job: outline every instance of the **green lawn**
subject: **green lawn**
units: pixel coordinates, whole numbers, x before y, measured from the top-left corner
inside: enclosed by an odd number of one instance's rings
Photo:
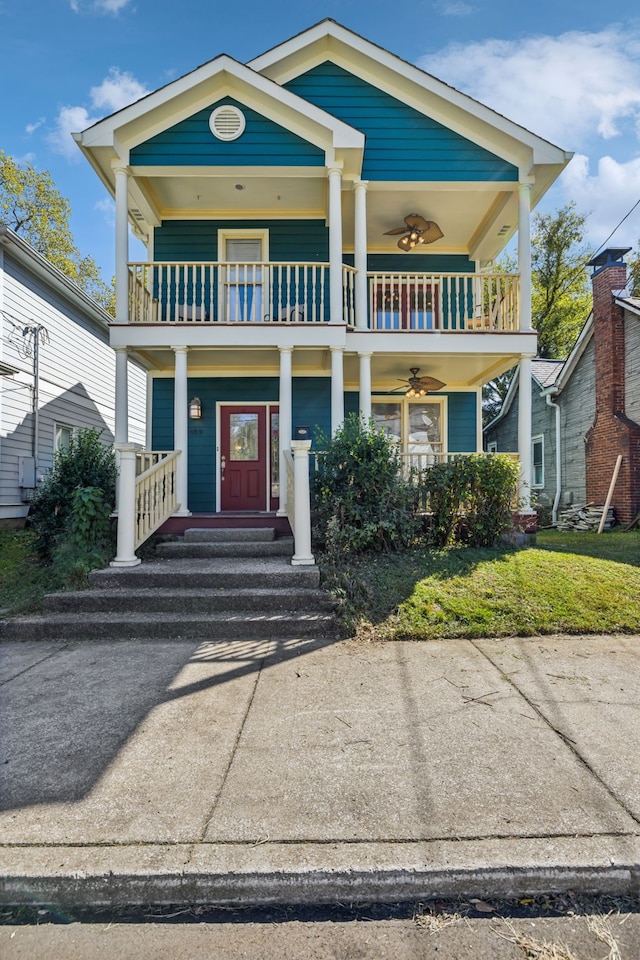
[[[519,550],[504,548],[491,550],[459,548],[436,552],[421,550],[351,562],[336,591],[349,629],[381,639],[410,639],[423,640],[454,637],[521,636],[555,633],[640,633],[640,533],[592,535],[543,532],[534,548]]]
[[[35,555],[33,534],[29,531],[0,531],[0,609],[12,614],[22,613],[38,609],[43,597],[47,593],[63,589],[63,583],[55,568],[49,565],[42,565]]]

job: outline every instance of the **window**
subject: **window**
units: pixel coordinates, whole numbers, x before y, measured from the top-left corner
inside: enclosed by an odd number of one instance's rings
[[[405,399],[380,398],[372,400],[372,417],[376,426],[389,437],[399,443],[404,454],[408,455],[407,460],[421,469],[437,461],[445,450],[446,427],[444,398],[429,397],[428,399],[412,401]]]
[[[544,485],[544,438],[542,436],[532,438],[532,488],[542,488]]]
[[[74,431],[74,427],[67,425],[56,423],[54,429],[54,452],[67,449],[69,448]]]
[[[491,441],[487,443],[487,452],[493,454],[498,452],[498,445],[497,441]]]

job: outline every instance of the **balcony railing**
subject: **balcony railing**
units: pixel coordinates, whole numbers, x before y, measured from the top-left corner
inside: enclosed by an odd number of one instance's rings
[[[129,319],[132,324],[185,324],[326,323],[330,320],[329,263],[254,263],[154,262],[129,264]],[[368,272],[368,328],[377,331],[515,331],[519,329],[519,277],[514,274],[429,274],[390,272]],[[344,265],[342,272],[342,322],[351,327],[355,326],[355,268]]]
[[[369,306],[370,328],[375,330],[514,331],[519,328],[518,295],[519,291],[519,276],[514,274],[492,274],[488,275],[443,273],[439,274],[369,273]]]

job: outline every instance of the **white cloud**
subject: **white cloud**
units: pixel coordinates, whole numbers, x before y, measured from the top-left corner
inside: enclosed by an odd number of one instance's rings
[[[461,17],[471,15],[474,11],[473,6],[460,0],[442,0],[435,5],[437,12],[444,16]]]
[[[90,94],[93,107],[98,111],[102,111],[106,114],[114,112],[136,101],[148,93],[147,88],[142,84],[130,73],[122,73],[116,68],[111,68],[108,75],[100,85],[91,89]]]
[[[496,40],[451,45],[439,53],[422,58],[419,65],[441,79],[466,92],[532,131],[569,149],[587,138],[595,131],[604,139],[614,138],[630,125],[637,133],[640,126],[640,38],[617,26],[611,26],[597,33],[574,31],[557,36],[539,36],[510,41]]]
[[[29,135],[31,135],[41,126],[46,122],[46,118],[40,117],[37,121],[27,124],[25,128],[25,132]]]
[[[95,2],[83,4],[90,10],[94,10],[99,13],[113,14],[116,15],[129,4],[132,0],[93,0]],[[80,13],[81,9],[81,0],[69,0],[72,12]]]
[[[148,92],[145,86],[135,79],[132,74],[126,72],[122,73],[116,68],[112,68],[102,83],[90,89],[91,114],[85,106],[65,106],[60,109],[56,121],[55,129],[49,133],[47,140],[54,150],[70,159],[80,155],[70,134],[87,128],[103,117],[119,110],[142,97]]]
[[[95,209],[103,214],[106,224],[111,227],[115,226],[115,203],[111,198],[107,197],[96,202]]]
[[[587,235],[596,247],[602,244],[609,234],[630,210],[634,203],[640,199],[640,157],[621,163],[610,156],[601,157],[597,165],[597,172],[592,173],[589,158],[582,154],[577,154],[563,173],[560,184],[567,200],[575,200],[581,209],[589,212],[586,228]],[[635,244],[640,234],[640,207],[638,206],[612,237],[612,244]]]

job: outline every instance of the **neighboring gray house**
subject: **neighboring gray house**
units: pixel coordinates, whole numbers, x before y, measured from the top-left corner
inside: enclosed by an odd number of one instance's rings
[[[115,353],[109,345],[109,315],[78,287],[7,226],[0,223],[0,526],[20,526],[24,521],[36,485],[52,466],[55,449],[67,444],[74,430],[91,426],[103,430],[105,442],[113,441],[115,394]],[[145,440],[146,371],[129,359],[130,407],[130,440],[143,444]]]
[[[626,266],[622,259],[630,248],[612,248],[598,255],[588,264],[593,267],[594,309],[566,361],[533,360],[532,368],[532,492],[539,507],[551,509],[554,520],[558,510],[573,503],[605,503],[618,454],[623,458],[612,502],[619,522],[630,523],[640,510],[640,299],[629,297],[626,288]],[[514,439],[518,417],[518,378],[514,376],[500,414],[484,430],[487,451],[510,452],[517,448]]]

